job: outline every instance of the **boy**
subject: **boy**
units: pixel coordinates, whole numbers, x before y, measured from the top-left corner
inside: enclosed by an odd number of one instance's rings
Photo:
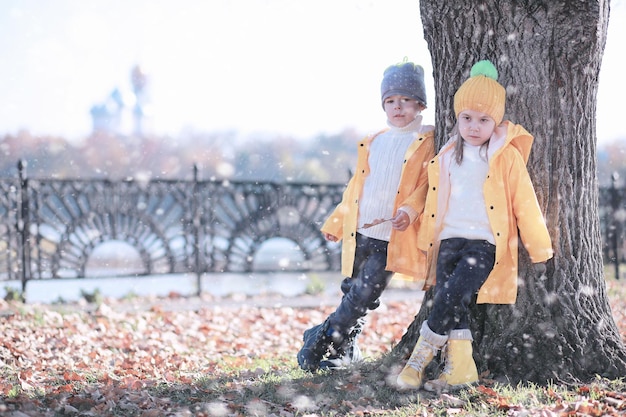
[[[299,366],[305,370],[329,369],[338,368],[363,359],[355,340],[362,330],[365,314],[379,306],[379,298],[395,272],[411,277],[420,278],[425,274],[425,255],[417,249],[418,219],[423,210],[427,189],[427,164],[434,156],[434,127],[423,126],[421,113],[426,107],[423,67],[406,61],[385,69],[381,86],[382,105],[387,117],[388,128],[361,141],[357,146],[358,154],[356,171],[348,184],[341,201],[321,229],[327,241],[338,241],[342,239],[342,274],[346,276],[341,285],[343,296],[339,306],[324,322],[304,331],[304,345],[297,355]]]

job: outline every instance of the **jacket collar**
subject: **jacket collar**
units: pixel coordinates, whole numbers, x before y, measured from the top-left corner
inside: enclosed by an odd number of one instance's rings
[[[509,121],[503,121],[495,130],[490,140],[488,152],[488,159],[491,160],[503,149],[510,144],[520,153],[526,164],[528,161],[534,138],[525,128],[520,125],[515,124]],[[458,134],[452,136],[442,148],[440,153],[448,152],[452,150],[455,142],[459,139]]]

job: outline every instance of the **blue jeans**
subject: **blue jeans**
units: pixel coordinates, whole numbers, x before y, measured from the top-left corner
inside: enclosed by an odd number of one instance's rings
[[[357,324],[360,318],[366,315],[368,309],[372,310],[378,307],[380,296],[388,285],[393,272],[386,270],[388,242],[356,234],[356,248],[353,272],[351,277],[344,279],[341,286],[344,295],[336,311],[330,315],[330,324],[333,329],[341,333],[346,333]]]
[[[441,241],[437,262],[435,293],[433,303],[433,308],[427,320],[429,328],[437,334],[446,335],[453,329],[469,329],[469,306],[476,294],[492,271],[495,261],[495,246],[484,240],[470,240],[462,238],[452,238]]]

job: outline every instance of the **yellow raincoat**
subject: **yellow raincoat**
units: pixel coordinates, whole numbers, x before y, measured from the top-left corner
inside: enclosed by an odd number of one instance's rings
[[[401,206],[410,206],[418,215],[417,219],[404,231],[392,230],[388,247],[386,270],[397,272],[412,280],[424,280],[426,271],[426,256],[417,247],[417,231],[419,227],[419,216],[423,210],[428,184],[427,176],[428,162],[435,156],[434,143],[434,130],[432,126],[423,126],[419,134],[406,151],[396,198],[394,204],[394,214]],[[365,180],[370,172],[368,161],[370,145],[380,132],[359,141],[357,149],[357,164],[355,173],[349,182],[343,194],[342,200],[323,225],[321,230],[343,240],[342,247],[342,274],[348,277],[352,276],[355,256],[359,201]]]
[[[496,255],[494,268],[478,292],[477,303],[508,304],[515,303],[517,295],[518,261],[518,231],[533,263],[544,262],[553,256],[551,240],[526,167],[534,137],[521,126],[506,121],[497,127],[490,141],[488,151],[489,168],[487,177],[483,185],[483,191],[489,220],[496,244]],[[453,159],[453,151],[457,136],[453,136],[429,164],[429,189],[422,221],[423,225],[419,231],[418,244],[420,249],[427,252],[429,269],[426,287],[434,285],[436,278],[436,261],[439,245],[438,236],[441,230],[441,223],[446,211],[450,187],[448,167]]]

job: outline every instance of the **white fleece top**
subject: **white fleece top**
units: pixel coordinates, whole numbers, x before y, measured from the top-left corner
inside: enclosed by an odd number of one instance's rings
[[[399,128],[388,123],[390,130],[380,134],[371,142],[369,152],[368,161],[370,173],[365,180],[362,193],[359,202],[359,214],[358,221],[359,227],[378,219],[391,219],[394,215],[394,204],[398,189],[405,155],[408,148],[414,141],[420,132],[422,117],[418,115],[415,120],[403,128]],[[389,241],[392,228],[390,222],[385,222],[366,229],[360,229],[359,233],[372,238]]]
[[[486,240],[495,245],[495,241],[488,218],[483,191],[483,186],[489,169],[489,165],[486,156],[486,152],[480,152],[480,146],[474,146],[464,142],[462,164],[458,165],[452,156],[449,169],[450,177],[450,193],[446,212],[443,219],[443,228],[440,234],[440,240],[457,237],[475,240]]]

